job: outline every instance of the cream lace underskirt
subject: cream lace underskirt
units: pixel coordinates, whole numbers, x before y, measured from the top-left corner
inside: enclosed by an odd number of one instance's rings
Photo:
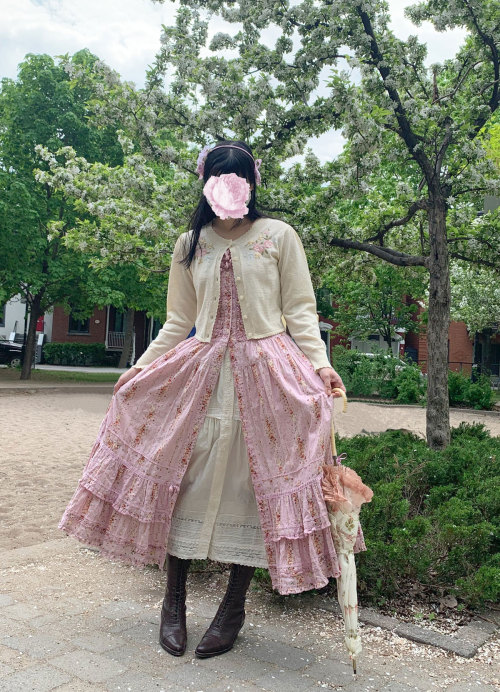
[[[183,478],[174,511],[168,541],[167,552],[181,558],[211,559],[216,561],[262,567],[268,566],[255,496],[249,469],[247,449],[242,430],[237,397],[234,385],[228,347],[224,357],[216,387],[213,393],[187,469]]]

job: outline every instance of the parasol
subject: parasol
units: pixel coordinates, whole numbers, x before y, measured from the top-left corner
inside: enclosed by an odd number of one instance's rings
[[[353,469],[341,464],[341,459],[347,457],[345,453],[337,456],[335,442],[333,418],[333,412],[331,433],[332,451],[334,464],[323,465],[322,490],[329,514],[334,545],[338,556],[341,573],[337,580],[337,597],[344,618],[345,632],[344,640],[352,662],[354,675],[356,672],[356,658],[362,650],[361,641],[358,629],[358,610],[356,568],[353,548],[357,537],[359,522],[359,514],[362,503],[371,501],[373,492]],[[334,387],[332,391],[339,391],[345,399],[342,412],[346,412],[347,400],[344,390]]]

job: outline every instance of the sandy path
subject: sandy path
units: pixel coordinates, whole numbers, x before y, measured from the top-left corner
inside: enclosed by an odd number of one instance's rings
[[[65,536],[57,524],[76,487],[110,400],[110,395],[85,393],[71,394],[17,393],[11,396],[0,396],[0,419],[2,423],[2,458],[0,464],[0,549],[9,549],[29,545]],[[347,413],[341,413],[342,401],[338,398],[335,402],[334,422],[336,431],[342,436],[350,436],[363,431],[374,432],[392,428],[403,427],[425,435],[425,409],[409,407],[397,407],[354,402],[348,404]],[[451,426],[457,426],[461,420],[484,422],[494,435],[500,435],[500,416],[456,410],[451,413]]]

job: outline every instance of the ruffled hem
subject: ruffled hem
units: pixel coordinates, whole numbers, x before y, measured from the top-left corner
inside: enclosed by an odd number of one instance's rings
[[[257,501],[261,512],[261,523],[265,538],[269,569],[273,588],[283,595],[293,594],[325,586],[332,577],[338,578],[342,572],[333,540],[330,520],[321,485],[322,473],[307,483],[289,492],[267,496]],[[353,549],[355,553],[366,550],[362,529],[359,523],[356,540]]]
[[[95,445],[90,459],[80,480],[79,485],[111,505],[118,513],[132,517],[141,522],[165,522],[169,520],[179,491],[179,486],[169,483],[162,483],[138,472],[142,465],[151,463],[140,453],[130,448],[114,436],[107,433],[102,441]],[[115,450],[119,448],[120,456]],[[108,445],[115,444],[113,449]]]
[[[163,570],[166,553],[166,525],[163,520],[144,522],[130,515],[122,514],[109,502],[98,497],[88,490],[83,485],[79,485],[59,522],[58,527],[67,534],[84,543],[99,548],[105,556],[122,561],[127,564],[142,567],[151,564],[156,564]]]
[[[278,541],[284,538],[293,540],[302,539],[314,532],[320,531],[330,526],[330,522],[327,508],[323,495],[321,484],[321,476],[317,476],[303,485],[289,492],[265,496],[259,503],[263,518],[261,522],[263,530],[267,538],[272,541]]]
[[[318,589],[327,585],[330,578],[338,578],[341,573],[341,566],[334,544],[330,526],[324,529],[312,532],[301,539],[292,539],[284,538],[265,547],[268,553],[269,571],[273,588],[282,595],[296,594],[313,589]],[[353,549],[354,553],[366,550],[362,529],[359,524],[356,541]]]
[[[342,574],[336,551],[334,547],[330,527],[309,534],[302,539],[290,539],[284,538],[273,544],[269,553],[269,570],[273,588],[283,595],[289,595],[317,588],[321,588],[328,584],[329,579],[333,577],[337,578]]]

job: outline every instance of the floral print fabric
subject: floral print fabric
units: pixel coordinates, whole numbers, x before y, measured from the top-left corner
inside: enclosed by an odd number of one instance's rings
[[[247,339],[241,315],[229,248],[221,261],[220,298],[211,342],[202,342],[191,336],[146,366],[113,396],[79,483],[58,525],[63,531],[88,544],[99,547],[104,555],[138,566],[155,564],[164,569],[169,531],[175,502],[228,347],[242,426],[273,588],[283,595],[326,586],[329,577],[340,576],[340,569],[332,538],[328,513],[321,489],[322,465],[332,463],[330,430],[333,401],[325,392],[323,382],[306,356],[286,332],[259,339]],[[353,552],[366,550],[360,525]]]

